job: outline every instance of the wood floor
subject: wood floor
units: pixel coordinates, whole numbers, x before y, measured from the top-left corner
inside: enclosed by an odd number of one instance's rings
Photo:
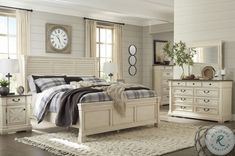
[[[67,130],[64,128],[58,128],[53,126],[53,125],[45,123],[43,126],[38,126],[35,124],[33,124],[34,130],[31,132],[20,132],[7,135],[0,135],[0,156],[50,156],[54,155],[50,153],[42,150],[38,148],[13,141],[17,137],[21,137],[38,135],[42,133],[48,133],[62,131]],[[191,123],[200,125],[204,125],[219,124],[215,122],[189,119],[172,117],[167,116],[167,107],[162,107],[161,110],[161,120],[169,121],[170,122],[187,123]],[[197,153],[193,147],[186,149],[167,154],[164,156],[197,156]],[[225,123],[225,125],[233,129],[235,129],[235,121],[231,122]],[[234,156],[235,154],[235,149],[228,155],[229,156]]]

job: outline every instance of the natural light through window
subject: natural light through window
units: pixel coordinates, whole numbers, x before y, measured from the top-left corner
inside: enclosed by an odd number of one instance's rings
[[[12,59],[17,57],[16,54],[16,18],[13,16],[0,15],[0,44],[1,42],[0,51],[0,59],[3,58],[8,58],[8,57]]]
[[[103,71],[103,66],[105,62],[109,62],[112,61],[112,56],[113,42],[113,38],[112,31],[114,31],[110,28],[97,27],[96,32],[96,57],[99,58],[99,72],[100,78],[108,80],[108,75],[106,75]]]

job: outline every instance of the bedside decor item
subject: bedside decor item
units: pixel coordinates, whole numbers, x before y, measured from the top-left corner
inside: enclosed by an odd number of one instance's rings
[[[4,74],[8,74],[6,76],[8,79],[9,84],[8,87],[10,90],[10,78],[12,77],[11,73],[18,73],[19,71],[19,61],[16,59],[0,59],[0,73]],[[13,93],[8,93],[11,94],[15,94]]]
[[[72,27],[67,25],[53,24],[47,23],[46,26],[46,52],[49,53],[57,53],[66,54],[71,53],[71,45],[72,39],[71,35]]]
[[[1,79],[0,82],[0,87],[1,85],[0,90],[0,95],[3,96],[7,96],[9,93],[9,88],[7,86],[9,85],[9,81],[5,80],[6,79]]]
[[[136,46],[132,44],[133,45],[130,45],[128,49],[129,51],[130,56],[129,56],[128,60],[129,66],[130,64],[128,71],[129,75],[134,76],[136,75],[137,71],[137,69],[135,65],[136,65],[137,61],[137,59],[135,55],[136,55],[137,51],[137,50]]]
[[[215,69],[211,66],[207,66],[203,68],[202,71],[202,78],[205,80],[212,80],[214,78],[215,74]]]
[[[105,62],[103,66],[103,70],[105,74],[107,74],[110,78],[110,82],[114,81],[112,79],[112,78],[115,73],[116,75],[117,69],[117,65],[115,63],[109,62]]]
[[[194,63],[193,61],[193,57],[195,54],[195,50],[192,48],[187,48],[185,43],[181,41],[178,43],[174,43],[173,45],[169,42],[167,42],[163,48],[163,52],[172,60],[180,67],[181,67],[182,71],[181,79],[182,79],[186,76],[185,75],[184,65],[188,65],[188,73],[190,76],[190,65],[191,67]]]
[[[226,70],[224,68],[223,71],[222,69],[220,73],[222,77],[222,80],[224,80],[224,76],[226,75]]]
[[[16,90],[19,95],[22,95],[24,92],[24,87],[22,86],[17,87],[17,90]]]

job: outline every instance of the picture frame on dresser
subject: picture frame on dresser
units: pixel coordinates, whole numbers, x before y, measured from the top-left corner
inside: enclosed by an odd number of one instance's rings
[[[154,56],[153,64],[160,64],[165,65],[164,60],[164,56],[163,49],[164,45],[169,41],[165,40],[154,40],[153,43],[153,50],[154,48],[153,53],[153,58]]]

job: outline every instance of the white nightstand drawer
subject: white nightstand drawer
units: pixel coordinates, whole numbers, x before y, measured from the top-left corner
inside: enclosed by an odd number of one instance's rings
[[[186,86],[188,86],[192,87],[197,86],[197,87],[201,86],[201,82],[186,82]]]
[[[217,82],[202,82],[202,86],[205,87],[219,87],[219,83]]]
[[[185,82],[173,81],[172,84],[172,86],[185,86],[187,84]]]
[[[209,114],[213,115],[218,114],[218,110],[215,108],[199,107],[196,107],[195,111],[198,113],[202,113]]]
[[[211,97],[218,97],[219,95],[219,90],[214,89],[216,90],[204,89],[196,89],[195,93],[196,91],[196,96],[200,96]]]
[[[187,96],[192,96],[193,94],[193,89],[191,88],[173,88],[173,93],[174,95]]]
[[[26,102],[25,97],[23,96],[17,96],[15,97],[8,97],[7,99],[7,103],[10,104],[24,103]]]

